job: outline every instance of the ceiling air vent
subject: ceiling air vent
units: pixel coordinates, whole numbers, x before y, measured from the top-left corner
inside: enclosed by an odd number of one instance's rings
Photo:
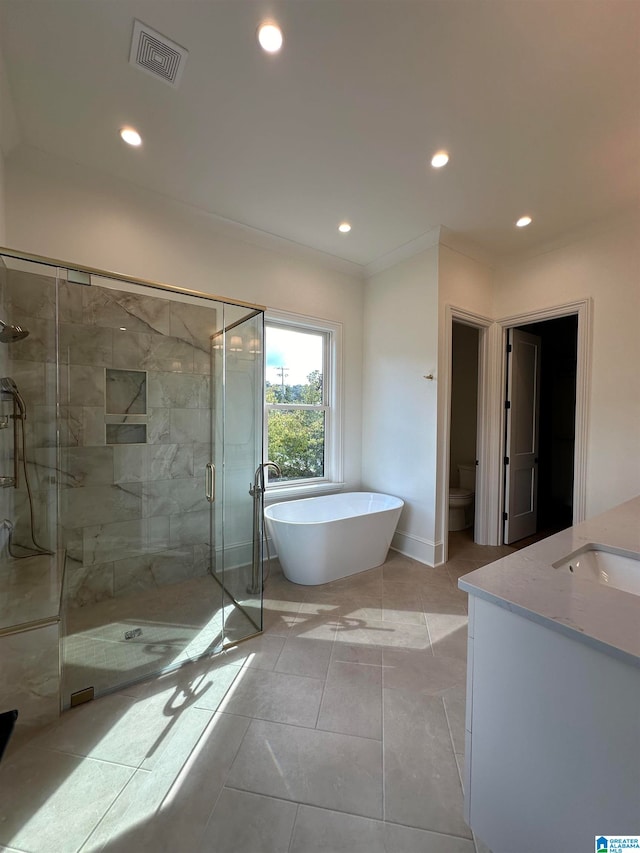
[[[131,64],[176,88],[179,84],[180,80],[188,55],[188,51],[138,20],[134,20],[130,59]]]

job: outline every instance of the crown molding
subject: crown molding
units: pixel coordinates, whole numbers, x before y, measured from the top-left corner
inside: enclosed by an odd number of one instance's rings
[[[386,253],[375,260],[364,266],[364,274],[368,278],[437,245],[440,241],[441,226],[436,226],[429,231],[414,239]]]
[[[499,269],[506,269],[543,255],[549,254],[575,244],[592,239],[596,237],[618,229],[629,228],[640,232],[640,205],[634,204],[609,215],[593,220],[578,227],[564,231],[559,235],[549,240],[542,242],[531,248],[506,255],[499,258],[496,265]]]
[[[497,261],[496,255],[484,247],[445,226],[441,226],[439,243],[457,253],[490,267],[494,266]]]
[[[304,261],[360,280],[364,280],[364,267],[360,264],[248,225],[221,216],[201,207],[195,206],[118,176],[114,177],[105,171],[93,169],[83,164],[43,150],[31,145],[24,144],[17,147],[12,153],[7,165],[36,174],[52,174],[72,182],[80,180],[80,186],[94,192],[105,192],[137,195],[141,199],[157,199],[159,203],[187,217],[197,217],[218,235]]]

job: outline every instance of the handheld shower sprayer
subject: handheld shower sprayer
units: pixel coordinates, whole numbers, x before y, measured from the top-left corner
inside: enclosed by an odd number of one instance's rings
[[[15,402],[21,418],[26,420],[26,405],[14,380],[10,377],[2,377],[0,380],[0,391],[11,396]]]
[[[29,506],[31,539],[34,547],[24,546],[27,553],[23,554],[16,554],[13,549],[13,525],[5,519],[4,526],[9,529],[8,546],[9,554],[16,559],[20,559],[40,554],[53,556],[53,552],[40,546],[35,537],[35,522],[33,500],[29,479],[26,450],[25,423],[27,413],[26,404],[14,380],[10,377],[0,377],[0,399],[8,397],[12,400],[14,410],[13,417],[14,469],[14,477],[0,477],[0,487],[19,487],[19,477],[20,457],[22,457],[22,465]],[[21,441],[19,446],[19,427],[21,431]],[[4,328],[0,333],[0,342],[4,333]]]

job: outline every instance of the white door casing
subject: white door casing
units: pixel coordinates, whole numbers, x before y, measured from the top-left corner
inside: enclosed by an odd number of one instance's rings
[[[505,507],[505,519],[504,542],[509,544],[536,533],[537,514],[540,377],[541,337],[515,329],[509,329],[507,392]]]
[[[439,420],[438,466],[438,494],[442,509],[439,513],[438,538],[442,555],[434,564],[447,560],[450,391],[451,375],[451,327],[454,319],[479,327],[481,331],[481,369],[479,377],[478,450],[479,465],[476,484],[476,539],[480,544],[499,545],[504,543],[503,509],[505,502],[503,463],[505,452],[505,435],[506,337],[508,328],[574,315],[578,317],[573,516],[574,525],[586,519],[587,469],[592,348],[593,299],[585,298],[576,301],[549,306],[499,318],[483,317],[451,304],[445,306],[444,331],[439,362],[440,377],[438,402]]]

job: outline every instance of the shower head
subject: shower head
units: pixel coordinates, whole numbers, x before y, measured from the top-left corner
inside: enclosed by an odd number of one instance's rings
[[[25,338],[29,335],[29,331],[17,325],[8,324],[0,320],[0,342],[5,343],[13,342],[21,340]]]

